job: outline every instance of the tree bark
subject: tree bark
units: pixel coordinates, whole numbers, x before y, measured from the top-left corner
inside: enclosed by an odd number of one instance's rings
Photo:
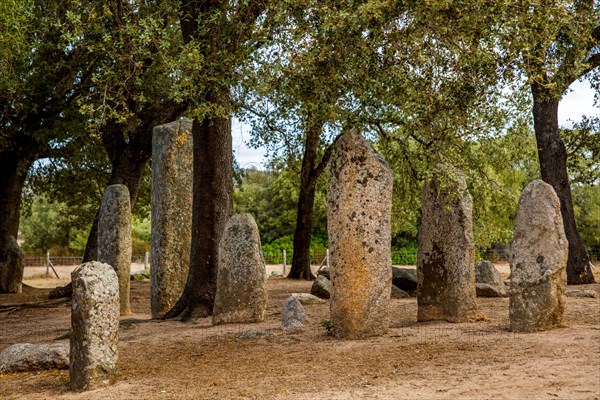
[[[216,284],[219,243],[228,220],[233,214],[233,187],[231,121],[228,117],[206,118],[202,121],[193,120],[193,146],[194,150],[193,173],[193,204],[192,233],[189,274],[183,294],[174,307],[163,317],[167,319],[179,316],[184,320],[212,315],[216,290]],[[228,96],[223,96],[220,103],[227,108]]]
[[[559,99],[552,98],[539,84],[533,83],[532,90],[534,103],[533,107],[534,127],[536,137],[542,180],[551,185],[559,197],[565,233],[569,243],[568,249],[569,251],[567,267],[567,284],[583,284],[595,282],[590,265],[590,260],[583,242],[577,228],[573,208],[573,204],[567,168],[567,154],[565,146],[560,136],[558,121],[558,111]]]
[[[329,145],[325,151],[319,163],[318,153],[321,140],[320,138],[324,123],[321,121],[315,121],[307,130],[307,134],[301,170],[301,179],[298,203],[296,226],[294,235],[292,265],[288,278],[310,280],[314,279],[310,265],[310,248],[313,224],[314,202],[317,181],[319,177],[324,170],[329,160],[333,144]]]
[[[19,153],[8,151],[2,151],[0,157],[0,264],[3,269],[0,273],[0,293],[6,293],[13,292],[22,285],[22,268],[14,257],[14,240],[17,240],[18,232],[22,191],[28,171],[33,161],[22,157]]]
[[[31,160],[24,158],[20,154],[9,151],[2,151],[0,155],[0,237],[7,235],[13,236],[17,239],[20,214],[21,196],[28,170],[32,164]]]
[[[310,280],[314,279],[311,269],[310,258],[310,248],[313,224],[314,204],[314,200],[318,175],[316,174],[315,167],[317,162],[319,138],[321,132],[320,128],[307,131],[307,138],[302,162],[301,173],[301,178],[298,202],[296,224],[293,243],[293,248],[292,263],[288,278]]]

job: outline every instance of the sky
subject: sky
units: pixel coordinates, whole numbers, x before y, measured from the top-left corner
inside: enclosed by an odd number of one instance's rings
[[[594,92],[588,82],[575,81],[570,88],[570,92],[565,95],[559,104],[559,122],[560,126],[569,127],[573,124],[569,121],[579,121],[584,114],[589,117],[596,116],[600,116],[600,108],[594,106]],[[258,169],[264,169],[265,153],[265,148],[253,149],[247,146],[250,139],[250,127],[234,119],[232,129],[233,148],[238,165],[242,168],[249,168],[254,167]]]

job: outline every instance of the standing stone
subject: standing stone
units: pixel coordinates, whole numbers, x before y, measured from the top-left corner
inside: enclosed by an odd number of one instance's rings
[[[289,296],[286,300],[283,305],[282,312],[282,320],[281,325],[283,330],[299,328],[310,321],[305,311],[303,306],[298,298],[293,296]]]
[[[260,238],[258,228],[254,219],[250,214],[239,214],[231,217],[227,224],[219,245],[219,258],[218,263],[217,286],[212,319],[213,324],[256,322],[264,321],[267,304],[266,271],[261,249]]]
[[[389,309],[391,286],[391,215],[393,175],[386,161],[374,151],[365,139],[353,132],[340,137],[335,145],[329,166],[329,183],[327,196],[328,206],[328,228],[330,251],[330,271],[332,282],[330,313],[333,324],[332,334],[338,337],[354,339],[384,334],[389,329]]]
[[[119,284],[117,276],[113,268],[109,265],[93,261],[84,264],[72,272],[73,293],[72,300],[70,351],[70,388],[77,391],[94,389],[114,383],[118,357],[119,301]]]
[[[24,268],[24,255],[13,235],[7,235],[0,244],[0,293],[21,293]]]
[[[116,184],[108,187],[103,197],[100,210],[98,230],[98,261],[108,264],[113,267],[117,274],[119,281],[120,307],[121,316],[130,314],[130,276],[132,252],[132,243],[130,197],[127,187],[121,184]]]
[[[519,200],[514,230],[514,239],[511,249],[511,280],[509,314],[512,331],[520,332],[530,332],[544,330],[561,324],[564,308],[563,294],[566,286],[566,265],[568,257],[568,242],[565,235],[559,200],[552,186],[540,180],[535,180],[526,187]]]
[[[417,317],[418,321],[445,320],[452,322],[464,322],[478,319],[476,300],[474,257],[475,253],[472,223],[472,198],[468,192],[464,174],[455,168],[447,169],[445,174],[443,165],[437,165],[438,171],[432,180],[425,183],[422,198],[422,216],[418,242],[417,267],[418,286],[417,291],[418,310]],[[444,175],[451,175],[449,182],[442,186],[440,179]]]
[[[151,235],[151,310],[152,318],[160,318],[173,307],[183,292],[188,274],[190,256],[192,217],[192,159],[193,153],[192,142],[192,120],[184,119],[175,122],[155,127],[153,131],[152,154],[152,184],[151,207],[152,214]]]

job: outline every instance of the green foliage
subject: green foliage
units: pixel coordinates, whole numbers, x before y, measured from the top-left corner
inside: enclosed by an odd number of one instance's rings
[[[416,265],[417,260],[416,259],[418,248],[417,243],[413,242],[407,246],[399,248],[392,248],[392,265]]]
[[[290,167],[277,171],[245,170],[242,182],[234,191],[234,209],[236,213],[248,213],[252,214],[258,225],[263,246],[277,239],[293,235],[295,227],[297,210],[296,205],[298,200],[299,176]],[[324,180],[319,186],[315,201],[315,208],[313,234],[319,237],[326,237],[327,233],[326,222],[326,190]],[[291,245],[289,249],[291,253]]]
[[[151,235],[151,227],[150,218],[141,218],[133,216],[132,221],[132,254],[143,254],[150,251]]]
[[[332,334],[333,327],[333,323],[331,320],[327,319],[322,321],[321,320],[320,326],[327,331],[327,334]]]
[[[22,217],[20,229],[25,239],[23,246],[24,249],[30,251],[36,250],[45,251],[55,247],[64,247],[69,245],[69,239],[76,233],[71,220],[65,212],[67,208],[65,204],[56,202],[52,202],[43,196],[36,196],[33,200],[32,205],[31,214]]]
[[[596,185],[600,184],[600,147],[600,117],[591,118],[583,117],[583,119],[574,125],[573,129],[561,129],[561,135],[567,149],[567,166],[572,184],[582,183],[588,185]]]
[[[590,186],[574,185],[572,189],[574,205],[574,210],[577,222],[577,226],[580,234],[584,242],[588,248],[596,247],[600,247],[600,185]]]
[[[33,196],[30,211],[22,216],[20,229],[25,239],[23,249],[30,251],[45,251],[57,247],[70,249],[81,254],[85,249],[90,225],[82,225],[79,217],[74,211],[77,207],[70,206],[66,203],[54,202],[49,201],[46,196]],[[132,249],[134,254],[142,254],[150,249],[150,218],[132,217]]]

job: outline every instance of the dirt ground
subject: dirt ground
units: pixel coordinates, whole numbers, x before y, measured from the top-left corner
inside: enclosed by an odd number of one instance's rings
[[[386,336],[364,340],[338,340],[327,335],[320,322],[329,318],[327,304],[305,306],[311,322],[304,330],[283,332],[280,327],[281,307],[286,297],[292,292],[309,292],[311,282],[295,282],[273,277],[269,281],[269,306],[265,323],[212,326],[208,318],[191,323],[149,320],[149,282],[132,282],[132,315],[122,318],[120,332],[120,355],[117,383],[113,386],[83,393],[73,393],[68,390],[68,371],[49,371],[0,375],[0,399],[364,399],[486,399],[600,399],[600,298],[566,298],[564,326],[550,331],[528,334],[515,334],[508,331],[508,298],[478,298],[478,304],[489,320],[475,323],[454,324],[442,322],[416,323],[416,298],[391,300],[392,326]],[[68,342],[70,319],[69,302],[41,307],[17,307],[0,310],[0,351],[15,343]],[[21,295],[0,295],[0,305],[44,300],[49,289],[26,287]],[[54,283],[41,278],[31,278],[27,283],[40,286]],[[576,289],[593,289],[600,293],[600,284],[578,286]],[[595,278],[600,281],[598,269]]]

